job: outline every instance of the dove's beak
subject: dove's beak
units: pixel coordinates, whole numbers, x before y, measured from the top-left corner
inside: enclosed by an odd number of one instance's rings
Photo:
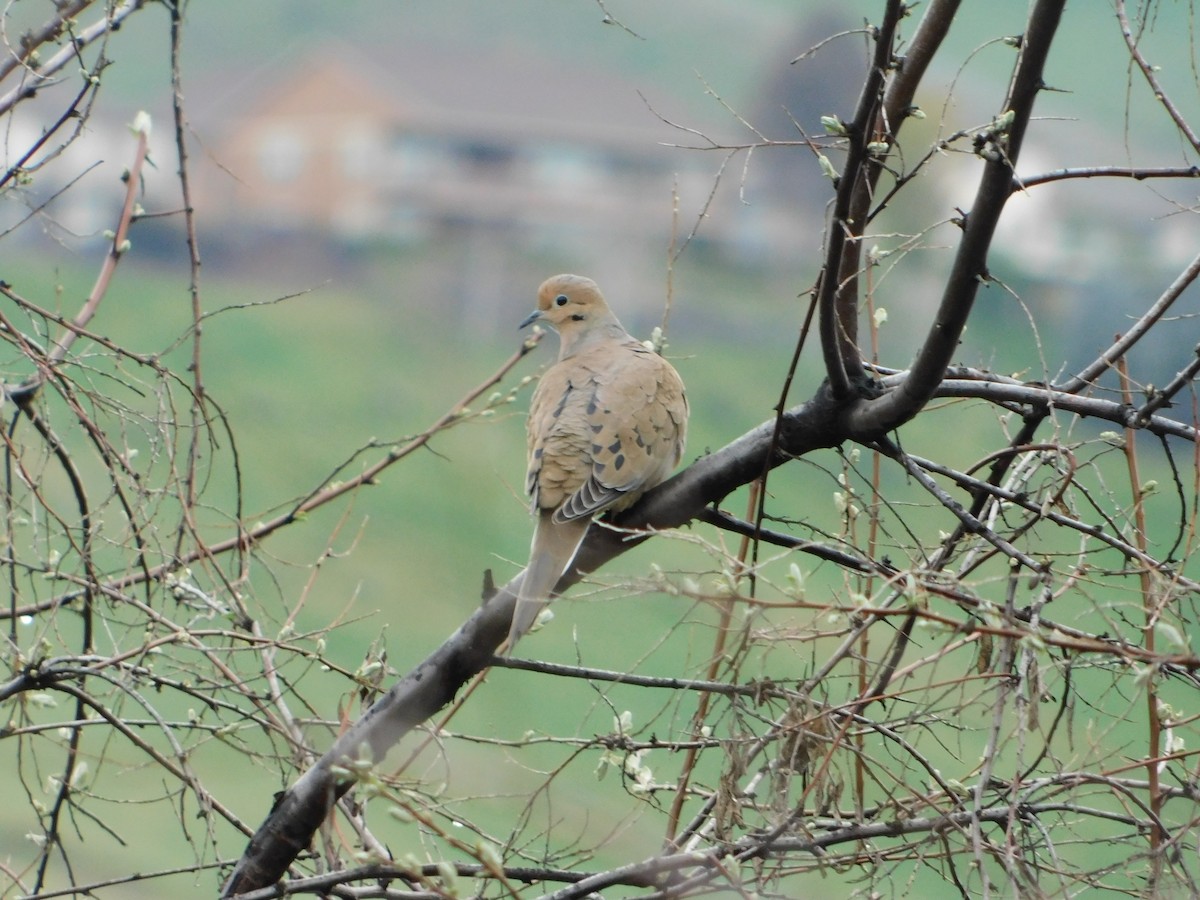
[[[540,309],[536,309],[531,313],[519,324],[518,328],[523,329],[543,317],[543,313]]]

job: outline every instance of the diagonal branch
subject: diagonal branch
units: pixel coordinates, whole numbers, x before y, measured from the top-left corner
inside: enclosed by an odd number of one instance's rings
[[[117,30],[128,16],[142,8],[147,0],[125,0],[108,9],[90,25],[73,31],[70,40],[52,56],[40,62],[32,76],[0,97],[0,116],[9,113],[15,105],[35,96],[49,81],[51,76],[79,59],[80,50]],[[68,21],[92,4],[95,0],[75,0],[70,4],[63,7],[36,33],[32,34],[27,44],[31,51],[60,34]],[[24,59],[12,55],[0,60],[0,80],[19,66],[28,67]]]
[[[852,122],[844,125],[848,139],[846,164],[838,185],[826,249],[826,259],[817,293],[818,323],[827,376],[837,399],[845,400],[853,395],[853,384],[863,379],[864,373],[857,346],[857,277],[860,240],[866,217],[856,214],[856,207],[865,207],[869,189],[865,184],[873,165],[870,149],[875,139],[877,121],[886,75],[892,65],[892,49],[897,25],[906,7],[900,0],[888,0],[882,23],[875,34],[875,52]]]
[[[84,332],[106,294],[118,264],[128,246],[128,233],[133,220],[136,197],[141,181],[141,171],[147,159],[150,123],[148,118],[140,114],[134,125],[138,140],[133,163],[126,177],[126,194],[114,234],[94,286],[78,312],[39,362],[39,371],[22,384],[6,390],[5,394],[18,404],[27,404],[54,371],[67,357],[80,334]]]
[[[988,280],[987,258],[994,231],[1011,191],[1013,172],[1037,94],[1042,89],[1044,65],[1066,0],[1038,0],[1030,15],[1008,96],[989,134],[985,135],[978,151],[986,162],[975,200],[964,225],[962,238],[938,310],[907,379],[895,390],[878,398],[858,401],[847,413],[847,423],[852,434],[867,436],[888,432],[909,420],[933,397],[957,348],[980,285]]]
[[[522,573],[487,597],[487,602],[437,649],[399,681],[335,742],[332,748],[281,796],[250,842],[225,887],[225,897],[275,884],[309,843],[335,803],[355,782],[338,779],[337,766],[366,756],[378,761],[407,733],[445,707],[471,678],[491,664],[494,650],[506,638]],[[824,386],[813,400],[788,410],[779,420],[772,418],[712,454],[703,457],[646,496],[614,522],[619,528],[592,527],[577,558],[577,565],[556,585],[559,593],[660,530],[678,527],[706,515],[706,508],[773,467],[815,450],[836,446],[848,438],[839,421],[831,390]],[[1119,404],[1057,393],[1045,388],[998,381],[946,381],[938,392],[941,396],[971,396],[1001,403],[1054,404],[1078,413],[1121,423],[1137,413]],[[1156,415],[1146,424],[1147,429],[1196,441],[1196,429]]]
[[[1068,393],[1075,393],[1089,386],[1121,358],[1160,321],[1175,302],[1200,276],[1200,255],[1199,253],[1147,311],[1135,323],[1095,360],[1064,384],[1055,386],[1056,390]]]
[[[337,778],[336,766],[368,755],[377,762],[407,733],[443,708],[472,677],[491,664],[494,651],[507,636],[522,573],[488,597],[488,601],[424,661],[411,670],[338,739],[330,750],[280,798],[254,836],[223,890],[225,897],[275,884],[310,841],[337,799],[348,791],[354,782]],[[616,521],[622,531],[593,526],[578,556],[576,565],[556,586],[560,592],[640,542],[655,530],[677,527],[697,517],[706,507],[759,476],[764,470],[807,452],[836,444],[831,399],[824,392],[818,399],[790,410],[782,419],[778,443],[773,442],[778,420],[770,419],[717,452],[704,457],[650,493]],[[627,529],[643,530],[647,534],[630,539]]]
[[[1200,150],[1200,137],[1193,130],[1177,106],[1171,99],[1157,76],[1158,67],[1150,63],[1142,53],[1139,44],[1139,36],[1135,34],[1127,13],[1125,0],[1115,0],[1115,10],[1130,57],[1142,73],[1155,98],[1163,107],[1180,133],[1196,150]]]
[[[846,398],[867,378],[858,347],[858,275],[861,269],[862,237],[878,180],[884,169],[883,158],[894,143],[929,64],[947,34],[961,0],[934,0],[917,29],[907,54],[899,59],[892,58],[898,22],[910,12],[905,3],[889,2],[882,23],[875,33],[875,54],[852,122],[845,126],[849,140],[846,164],[837,189],[822,279],[818,287],[819,327],[826,368],[836,397]]]

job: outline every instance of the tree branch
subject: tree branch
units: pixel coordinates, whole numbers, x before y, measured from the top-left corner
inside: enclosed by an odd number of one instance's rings
[[[1063,385],[1056,385],[1055,390],[1070,393],[1074,393],[1090,385],[1123,356],[1160,320],[1182,294],[1200,275],[1200,255],[1199,253],[1136,323],[1121,336],[1094,361]]]
[[[78,60],[81,49],[119,28],[124,19],[144,6],[145,0],[126,0],[107,11],[92,24],[75,32],[67,44],[50,58],[41,62],[37,67],[33,79],[14,88],[0,98],[0,116],[8,113],[19,103],[36,95],[48,82],[48,77],[72,62]],[[65,22],[77,12],[91,5],[95,0],[77,0],[73,5],[64,9],[45,25],[35,38],[32,47],[53,39],[62,30]],[[17,66],[24,64],[23,60],[10,57],[0,64],[0,80]]]
[[[885,80],[892,63],[892,49],[896,27],[906,7],[900,0],[888,0],[882,22],[875,35],[875,53],[859,99],[853,121],[845,126],[848,143],[846,162],[838,185],[817,299],[819,316],[818,325],[826,371],[835,398],[844,401],[854,396],[854,383],[862,381],[864,375],[861,357],[857,345],[857,272],[859,267],[860,239],[866,221],[869,169],[877,166],[869,149],[873,143]]]
[[[257,831],[224,888],[224,897],[270,885],[282,877],[293,860],[308,844],[336,800],[352,787],[353,781],[339,781],[333,769],[348,760],[359,760],[364,752],[377,762],[407,733],[452,701],[462,686],[491,663],[494,651],[507,636],[522,572],[492,595],[447,641],[399,681],[335,742],[332,748],[281,797]],[[781,420],[779,448],[770,456],[777,420],[770,419],[717,452],[704,457],[650,493],[615,522],[622,531],[593,525],[577,557],[575,567],[560,580],[555,590],[562,591],[647,538],[655,530],[677,527],[698,516],[708,504],[720,501],[733,490],[759,476],[761,472],[811,450],[836,444],[832,423],[832,400],[826,396],[791,410]],[[643,531],[632,537],[625,530]]]
[[[522,573],[484,599],[488,601],[423,662],[410,671],[337,740],[332,748],[282,796],[255,834],[224,889],[224,896],[268,886],[282,877],[298,853],[306,847],[336,800],[352,787],[353,781],[338,781],[333,768],[366,755],[378,762],[400,738],[451,702],[462,686],[491,663],[494,650],[506,638]],[[849,436],[837,427],[836,406],[827,386],[812,401],[793,408],[779,420],[770,419],[723,448],[699,460],[650,493],[613,523],[618,528],[592,527],[572,569],[557,583],[559,593],[651,536],[654,531],[678,527],[706,514],[706,508],[767,470],[806,453],[840,444]],[[943,396],[965,396],[1024,404],[1051,404],[1120,423],[1137,413],[1118,403],[1056,393],[1048,389],[1005,381],[961,380],[943,382],[933,393]],[[1196,430],[1164,417],[1152,416],[1147,429],[1196,440]],[[777,425],[779,441],[772,444]],[[900,373],[890,379],[908,379]]]
[[[962,240],[931,328],[905,381],[895,390],[878,398],[858,400],[846,413],[848,431],[855,436],[881,435],[911,419],[933,397],[957,348],[980,285],[988,280],[987,257],[994,231],[1011,189],[1012,175],[1037,94],[1043,87],[1042,72],[1066,0],[1038,0],[1030,16],[1008,96],[989,133],[982,137],[978,152],[986,162],[974,203],[964,225]]]

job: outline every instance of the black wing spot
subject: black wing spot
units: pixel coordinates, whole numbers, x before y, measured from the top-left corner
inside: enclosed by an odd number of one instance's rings
[[[622,444],[619,438],[607,447],[608,451],[615,454],[621,450]]]
[[[622,454],[618,454],[614,460],[614,467],[618,472],[622,468],[625,462],[625,456]]]
[[[559,404],[554,410],[552,415],[556,418],[560,416],[564,409],[572,392],[573,388],[570,384],[564,392]]]

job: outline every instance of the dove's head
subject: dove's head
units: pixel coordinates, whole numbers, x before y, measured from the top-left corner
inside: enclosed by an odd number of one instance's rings
[[[537,308],[520,324],[522,328],[535,322],[549,326],[559,333],[562,344],[562,355],[568,354],[590,335],[612,335],[615,331],[624,332],[609,308],[595,282],[583,276],[563,274],[554,276],[543,282],[538,291]]]

